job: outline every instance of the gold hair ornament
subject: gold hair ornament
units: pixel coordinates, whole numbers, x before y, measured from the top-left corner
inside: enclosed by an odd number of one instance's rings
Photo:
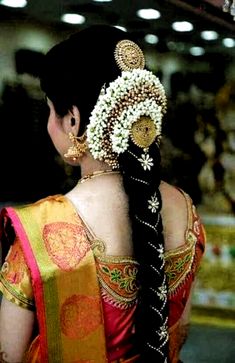
[[[114,54],[115,59],[118,66],[122,71],[130,71],[134,69],[144,69],[145,63],[144,55],[142,51],[138,45],[132,41],[128,40],[122,40],[117,43]]]
[[[78,137],[76,136],[71,132],[70,131],[68,137],[72,144],[72,146],[70,146],[66,154],[64,154],[64,156],[66,159],[70,159],[74,161],[75,161],[79,158],[87,151],[88,147],[86,141],[87,137],[86,136],[86,131],[82,136]]]
[[[155,140],[153,134],[159,143],[161,131],[162,118],[166,111],[166,97],[164,88],[157,77],[152,72],[141,69],[134,69],[131,71],[123,71],[121,76],[109,84],[104,95],[100,95],[90,117],[90,122],[87,127],[87,140],[90,152],[95,159],[103,161],[112,167],[113,169],[118,168],[118,155],[128,150],[129,138],[130,138],[144,149],[147,142],[148,146]],[[143,117],[145,121],[141,121],[141,128],[132,128],[133,124]],[[152,121],[153,125],[149,125]]]
[[[136,145],[141,148],[148,148],[154,141],[157,135],[157,130],[155,125],[153,121],[150,117],[145,116],[141,116],[137,121],[133,123],[131,128],[130,135],[131,139],[135,145]]]

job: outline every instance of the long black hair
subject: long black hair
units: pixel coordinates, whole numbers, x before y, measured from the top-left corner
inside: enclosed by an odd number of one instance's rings
[[[141,360],[145,362],[166,362],[168,353],[167,316],[167,294],[164,267],[164,244],[162,222],[160,213],[162,204],[159,188],[161,177],[159,144],[157,139],[148,149],[148,155],[151,168],[143,168],[141,161],[144,154],[143,150],[130,141],[128,150],[121,154],[118,161],[123,178],[123,184],[129,200],[129,213],[132,226],[132,232],[135,255],[140,265],[139,272],[140,289],[139,300],[136,316],[136,337],[141,355]],[[73,105],[77,105],[80,111],[82,128],[80,134],[84,132],[91,113],[95,105],[101,89],[104,84],[108,84],[116,79],[121,73],[114,59],[114,50],[118,41],[131,38],[126,33],[113,27],[99,25],[88,28],[78,33],[51,49],[46,56],[41,77],[41,86],[54,105],[57,113],[63,117]]]

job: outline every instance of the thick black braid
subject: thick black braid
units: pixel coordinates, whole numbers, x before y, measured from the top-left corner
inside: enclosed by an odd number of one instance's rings
[[[123,154],[119,158],[120,167],[123,177],[124,188],[129,198],[129,213],[132,225],[132,236],[134,247],[135,255],[140,265],[138,278],[140,283],[140,294],[136,317],[136,333],[138,346],[141,351],[141,361],[151,363],[163,363],[167,362],[168,350],[167,336],[160,336],[159,331],[160,327],[167,323],[168,311],[167,296],[158,295],[160,287],[164,284],[166,285],[163,254],[159,252],[164,250],[164,243],[162,221],[160,213],[162,202],[159,189],[160,181],[160,153],[159,148],[156,142],[149,147],[148,154],[152,160],[153,165],[150,170],[144,170],[139,160],[145,152],[131,142],[128,150]],[[151,212],[148,201],[154,196],[159,202],[156,213]]]

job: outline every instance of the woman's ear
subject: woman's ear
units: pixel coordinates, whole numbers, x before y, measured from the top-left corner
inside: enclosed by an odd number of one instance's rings
[[[77,106],[74,105],[68,112],[66,116],[63,117],[63,127],[66,134],[73,133],[73,135],[77,136],[79,132],[80,126],[80,113]]]

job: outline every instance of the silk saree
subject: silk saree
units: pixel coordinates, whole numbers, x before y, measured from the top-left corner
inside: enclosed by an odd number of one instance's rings
[[[68,199],[60,195],[46,198],[29,206],[3,209],[1,217],[1,240],[3,244],[13,243],[3,264],[0,279],[0,288],[6,298],[20,306],[36,311],[38,325],[38,329],[25,357],[25,362],[36,363],[58,362],[71,363],[138,362],[138,355],[132,342],[134,331],[134,316],[137,300],[136,276],[139,264],[131,257],[110,257],[103,254],[99,242],[92,237],[81,219]],[[169,288],[169,363],[175,363],[179,361],[180,350],[185,338],[185,328],[180,325],[180,320],[188,299],[190,291],[204,248],[204,230],[190,198],[184,193],[188,210],[188,225],[185,235],[185,240],[179,248],[165,253],[166,269]]]

